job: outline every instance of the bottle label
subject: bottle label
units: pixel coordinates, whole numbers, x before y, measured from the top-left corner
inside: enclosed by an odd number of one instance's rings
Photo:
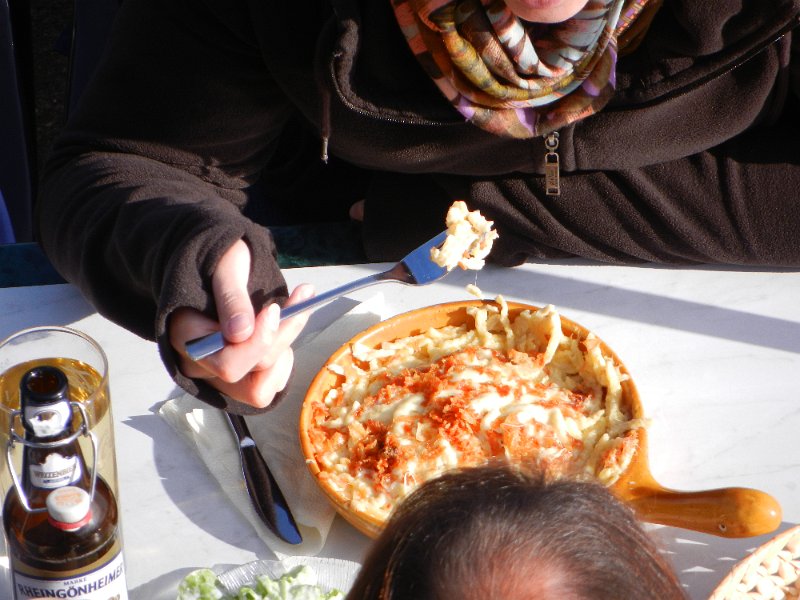
[[[41,489],[52,489],[71,484],[79,480],[82,474],[81,463],[77,456],[71,456],[65,457],[56,452],[48,454],[43,464],[31,464],[29,467],[29,474],[32,485]]]
[[[123,556],[119,551],[111,560],[95,569],[77,574],[73,573],[41,572],[20,572],[20,567],[28,571],[23,565],[15,564],[13,570],[13,587],[16,600],[28,600],[44,598],[87,600],[128,600],[125,576]]]

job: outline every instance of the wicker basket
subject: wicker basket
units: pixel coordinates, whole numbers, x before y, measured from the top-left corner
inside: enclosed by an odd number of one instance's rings
[[[800,598],[800,524],[779,534],[758,548],[750,555],[738,563],[719,585],[708,600],[792,600]]]

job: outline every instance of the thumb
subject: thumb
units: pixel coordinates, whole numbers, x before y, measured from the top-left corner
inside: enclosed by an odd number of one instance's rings
[[[212,277],[212,287],[217,309],[217,314],[224,337],[230,342],[241,342],[247,340],[254,330],[254,310],[248,293],[247,286],[250,272],[251,256],[249,248],[244,241],[238,240],[224,253],[217,266]]]

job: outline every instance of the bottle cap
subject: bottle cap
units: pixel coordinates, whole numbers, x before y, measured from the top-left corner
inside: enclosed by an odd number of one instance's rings
[[[91,497],[84,489],[74,486],[64,486],[55,489],[49,493],[46,499],[46,503],[50,524],[65,531],[73,531],[79,529],[91,520]]]

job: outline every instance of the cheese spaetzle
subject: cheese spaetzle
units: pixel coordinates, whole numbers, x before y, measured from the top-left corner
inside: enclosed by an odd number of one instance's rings
[[[499,297],[497,304],[485,303],[467,308],[472,322],[429,329],[373,348],[355,342],[350,348],[353,361],[334,367],[343,380],[313,405],[308,434],[321,478],[354,509],[384,521],[397,502],[424,481],[453,468],[478,465],[498,456],[534,464],[552,476],[594,477],[611,486],[628,465],[636,449],[636,429],[644,425],[623,402],[623,374],[611,358],[602,354],[598,338],[576,339],[563,333],[560,316],[552,306],[521,312],[511,319],[505,301]]]

